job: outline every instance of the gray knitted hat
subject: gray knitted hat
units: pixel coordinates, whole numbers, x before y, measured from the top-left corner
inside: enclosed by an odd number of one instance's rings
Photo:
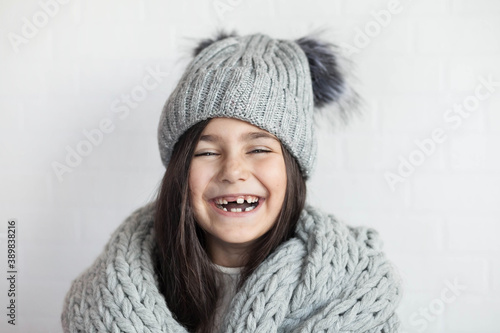
[[[314,132],[313,109],[337,100],[344,90],[344,80],[338,69],[337,58],[329,44],[307,37],[294,41],[274,39],[261,33],[244,36],[238,36],[221,32],[214,40],[209,39],[201,41],[194,51],[194,58],[189,64],[178,84],[164,105],[159,124],[158,133],[159,146],[162,162],[167,167],[175,144],[182,134],[193,125],[208,118],[223,117],[236,118],[250,123],[275,135],[296,159],[306,180],[315,165],[317,147]]]

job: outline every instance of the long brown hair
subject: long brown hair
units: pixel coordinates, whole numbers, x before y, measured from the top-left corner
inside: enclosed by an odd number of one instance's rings
[[[210,120],[209,118],[194,125],[183,134],[175,145],[156,200],[156,210],[154,223],[156,243],[156,269],[160,282],[160,289],[175,319],[191,332],[202,333],[211,333],[217,302],[221,294],[218,286],[222,276],[214,267],[207,253],[205,232],[197,223],[193,215],[189,194],[188,181],[191,160],[200,135]],[[274,225],[263,235],[256,240],[243,259],[244,265],[237,288],[239,290],[250,275],[281,243],[289,239],[294,233],[296,225],[305,204],[306,192],[306,184],[295,158],[282,146],[287,176],[286,194],[281,210]]]

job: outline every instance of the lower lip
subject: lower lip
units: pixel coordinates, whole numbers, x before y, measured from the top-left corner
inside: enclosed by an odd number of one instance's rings
[[[218,214],[229,217],[245,217],[249,216],[253,214],[260,209],[260,208],[265,200],[264,198],[259,198],[259,203],[255,208],[250,211],[235,212],[227,211],[222,210],[218,208],[217,207],[214,201],[210,201],[211,206]]]

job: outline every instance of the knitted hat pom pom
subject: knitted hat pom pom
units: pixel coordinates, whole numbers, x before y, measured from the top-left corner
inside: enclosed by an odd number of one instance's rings
[[[345,80],[341,73],[340,73],[336,55],[332,49],[333,45],[321,41],[312,37],[304,37],[295,41],[303,50],[307,57],[310,69],[313,88],[314,102],[315,107],[319,108],[338,100],[344,91]]]

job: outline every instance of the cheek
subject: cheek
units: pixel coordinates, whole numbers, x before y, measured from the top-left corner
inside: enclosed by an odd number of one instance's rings
[[[189,176],[189,185],[188,183],[191,199],[193,203],[198,201],[199,200],[205,186],[204,176],[202,172],[199,167],[195,164],[193,164],[190,169]]]
[[[203,195],[207,189],[213,177],[213,170],[205,164],[196,163],[192,163],[189,174],[188,182],[191,198],[193,203],[197,201],[203,200]]]
[[[274,195],[280,198],[284,198],[287,183],[286,168],[284,162],[283,157],[267,161],[261,166],[263,170],[261,174],[265,176],[265,182],[269,190],[274,191]]]
[[[199,221],[204,221],[204,216],[203,191],[205,187],[202,175],[197,168],[192,166],[190,169],[190,174],[188,179],[189,193],[191,204],[192,210],[195,220]]]

